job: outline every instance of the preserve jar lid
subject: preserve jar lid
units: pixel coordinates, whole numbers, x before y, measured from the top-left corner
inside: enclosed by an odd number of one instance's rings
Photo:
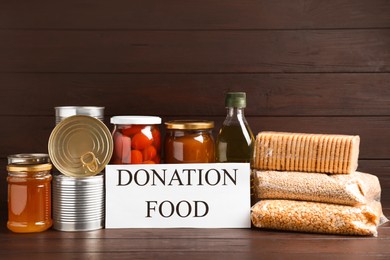
[[[141,124],[150,125],[157,124],[161,124],[162,121],[160,117],[154,116],[114,116],[113,118],[112,116],[110,122],[113,124],[124,124],[122,125]]]
[[[169,121],[165,123],[167,129],[189,130],[196,130],[207,129],[211,129],[214,127],[214,123],[213,121],[201,120],[172,120],[174,121]]]
[[[42,164],[11,164],[7,165],[7,171],[10,172],[33,172],[44,171],[48,171],[52,169],[52,164],[50,163],[44,163]]]
[[[76,177],[82,177],[95,175],[101,172],[110,161],[113,151],[113,140],[110,132],[106,125],[101,121],[91,116],[77,115],[66,118],[57,125],[53,130],[49,138],[48,147],[49,155],[54,166],[62,173],[67,176]]]
[[[50,159],[48,154],[42,153],[20,153],[22,154],[17,154],[9,155],[8,158],[8,164],[27,165],[41,164],[50,163]]]

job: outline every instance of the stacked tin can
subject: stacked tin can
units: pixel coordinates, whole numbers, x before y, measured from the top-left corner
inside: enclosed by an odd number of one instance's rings
[[[54,175],[53,182],[53,228],[62,231],[83,231],[101,229],[104,225],[104,187],[103,174],[101,173],[94,176],[80,178],[74,177],[70,177],[60,174]]]
[[[56,123],[56,125],[62,121],[62,120],[71,116],[78,115],[84,115],[93,117],[98,119],[102,121],[104,120],[104,107],[90,106],[58,106],[60,107],[55,107]]]
[[[56,107],[56,126],[52,132],[49,141],[49,154],[54,166],[59,172],[55,173],[53,177],[53,228],[62,231],[86,231],[100,229],[104,227],[105,206],[104,181],[104,174],[102,171],[111,158],[113,148],[111,133],[101,120],[104,118],[104,108],[100,107]]]

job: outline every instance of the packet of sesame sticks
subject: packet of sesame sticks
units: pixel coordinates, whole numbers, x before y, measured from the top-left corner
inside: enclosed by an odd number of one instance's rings
[[[357,170],[359,152],[360,136],[346,135],[316,134],[302,133],[293,133],[265,131],[259,132],[256,138],[254,146],[253,163],[252,168],[260,170],[300,171],[303,172],[313,172],[331,174],[350,174]]]
[[[348,206],[325,203],[312,202],[288,200],[261,200],[252,207],[251,212],[251,219],[254,226],[260,228],[290,231],[317,233],[339,234],[350,235],[373,236],[378,236],[377,227],[382,224],[388,221],[382,214],[381,202],[373,201],[366,205],[352,206]]]
[[[264,171],[252,170],[253,182],[253,186],[255,197],[259,199],[284,199],[308,201],[329,203],[354,206],[355,205],[367,204],[370,201],[380,201],[381,192],[381,188],[379,180],[375,175],[359,172],[348,174],[329,175],[321,173],[293,172],[271,171]]]

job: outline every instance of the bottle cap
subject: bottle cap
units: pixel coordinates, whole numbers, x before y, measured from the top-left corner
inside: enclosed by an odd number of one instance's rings
[[[230,107],[245,108],[246,106],[246,93],[244,92],[228,92],[226,95],[225,101],[225,105],[226,107]]]

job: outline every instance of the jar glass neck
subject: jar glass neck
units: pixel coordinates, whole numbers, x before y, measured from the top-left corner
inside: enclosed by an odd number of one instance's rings
[[[8,174],[9,177],[16,177],[33,178],[44,178],[51,177],[50,171],[9,171]]]
[[[171,136],[180,137],[188,135],[197,135],[208,134],[212,134],[212,129],[167,129],[166,131],[166,135],[169,136]]]
[[[227,110],[227,115],[230,117],[244,117],[244,108],[230,107],[228,107]]]

